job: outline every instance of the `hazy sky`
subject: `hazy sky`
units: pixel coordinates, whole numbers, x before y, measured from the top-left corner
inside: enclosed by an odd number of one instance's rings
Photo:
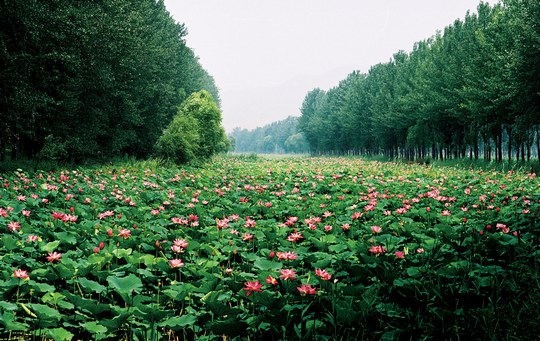
[[[467,11],[475,12],[480,0],[165,0],[166,7],[176,20],[185,24],[188,30],[187,43],[199,57],[202,65],[214,78],[220,90],[223,114],[223,125],[229,132],[235,127],[252,129],[287,117],[300,115],[300,107],[307,92],[317,87],[328,90],[354,70],[367,72],[371,66],[381,62],[386,62],[399,50],[411,51],[414,43],[432,36],[465,15]]]

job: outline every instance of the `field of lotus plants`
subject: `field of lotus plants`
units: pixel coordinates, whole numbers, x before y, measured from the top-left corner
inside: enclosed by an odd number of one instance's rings
[[[219,157],[203,165],[187,167],[163,166],[150,162],[48,172],[18,172],[0,175],[0,340],[385,340],[409,339],[530,340],[540,335],[540,182],[537,175],[525,172],[499,172],[334,158],[254,158],[240,157]]]

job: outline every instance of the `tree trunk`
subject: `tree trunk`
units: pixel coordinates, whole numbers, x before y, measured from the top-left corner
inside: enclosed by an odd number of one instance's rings
[[[508,149],[507,153],[508,161],[510,162],[512,159],[512,137],[511,128],[509,128],[507,129],[508,137]]]
[[[497,162],[502,162],[503,151],[502,150],[502,128],[499,133],[499,135],[497,141]]]
[[[537,157],[540,161],[540,125],[537,126],[536,137],[537,153]]]

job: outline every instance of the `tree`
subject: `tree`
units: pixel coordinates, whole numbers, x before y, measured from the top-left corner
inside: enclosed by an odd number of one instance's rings
[[[182,163],[189,162],[196,158],[205,159],[219,152],[226,152],[230,146],[224,130],[221,124],[221,114],[220,110],[210,94],[204,89],[189,96],[178,109],[178,113],[170,124],[164,131],[158,140],[155,148],[158,155],[163,157],[170,158]]]
[[[196,56],[183,40],[186,34],[185,26],[175,22],[161,1],[136,0],[76,1],[63,0],[47,1],[4,0],[0,2],[0,85],[0,111],[2,118],[0,125],[0,158],[10,148],[14,158],[21,156],[32,157],[44,147],[46,137],[52,135],[57,142],[64,145],[70,158],[77,159],[101,155],[116,156],[127,154],[139,157],[148,156],[160,135],[174,117],[178,106],[192,93],[207,88],[219,104],[219,95],[213,79],[200,64]]]

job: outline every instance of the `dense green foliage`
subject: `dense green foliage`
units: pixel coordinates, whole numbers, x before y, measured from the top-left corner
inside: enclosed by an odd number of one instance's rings
[[[29,174],[21,171],[0,175],[0,339],[73,340],[437,340],[536,340],[540,332],[540,219],[540,180],[534,173],[520,172],[472,171],[464,168],[423,166],[415,164],[370,162],[354,158],[215,158],[196,167],[162,167],[150,161]]]
[[[538,155],[540,148],[540,2],[533,0],[506,0],[494,6],[482,3],[475,14],[468,13],[463,20],[457,20],[435,36],[415,44],[411,53],[397,52],[390,61],[373,66],[367,74],[353,72],[337,86],[325,92],[319,89],[312,90],[305,96],[299,127],[304,132],[313,153],[384,155],[389,157],[418,158],[482,157],[501,161],[503,157],[527,159]]]
[[[140,157],[149,155],[162,131],[171,121],[182,101],[195,91],[207,89],[219,103],[218,91],[211,76],[202,68],[193,52],[182,40],[186,33],[184,26],[175,22],[167,11],[162,1],[148,0],[73,1],[65,0],[43,1],[7,0],[0,2],[0,160],[11,150],[12,158],[27,157],[65,157],[75,160],[87,157],[129,155]]]
[[[207,91],[203,90],[199,92],[194,93],[187,99],[183,103],[180,107],[178,113],[159,139],[156,146],[157,152],[160,156],[173,159],[179,162],[188,162],[196,158],[204,159],[209,157],[218,152],[226,152],[229,146],[229,142],[221,125],[221,110]]]
[[[231,140],[234,141],[234,151],[242,153],[249,152],[270,154],[293,153],[305,153],[309,152],[309,147],[303,133],[299,132],[298,127],[298,117],[291,116],[283,120],[271,123],[271,124],[251,130],[238,128],[235,128],[230,135]]]

